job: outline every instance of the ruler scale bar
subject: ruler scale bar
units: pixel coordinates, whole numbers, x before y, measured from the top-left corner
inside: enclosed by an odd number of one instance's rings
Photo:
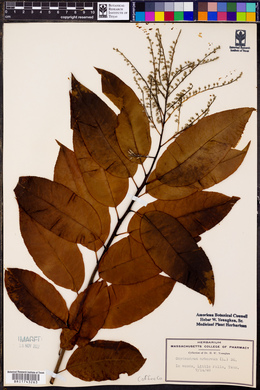
[[[38,10],[42,9],[55,10],[63,9],[72,10],[77,10],[93,8],[92,3],[86,2],[78,3],[64,2],[13,2],[7,1],[5,4],[5,8],[8,10],[12,9],[19,10],[27,9],[30,10]]]

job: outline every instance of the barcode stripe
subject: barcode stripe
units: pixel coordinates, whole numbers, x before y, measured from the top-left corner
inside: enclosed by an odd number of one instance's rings
[[[39,374],[25,373],[14,373],[16,374],[12,374],[12,380],[16,381],[38,381],[40,380],[40,376]]]

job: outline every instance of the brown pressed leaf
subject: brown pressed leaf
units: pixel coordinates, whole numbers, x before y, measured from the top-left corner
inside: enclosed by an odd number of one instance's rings
[[[116,136],[115,130],[118,124],[118,120],[116,114],[96,95],[77,81],[73,75],[72,77],[71,108],[71,125],[73,129],[79,130],[91,156],[104,170],[117,177],[126,178],[133,176],[137,169],[137,164],[127,159],[120,149]]]
[[[175,280],[200,293],[206,296],[212,304],[214,302],[214,279],[211,265],[206,255],[202,249],[197,246],[196,242],[191,235],[181,224],[177,219],[165,213],[158,211],[152,211],[144,214],[141,221],[141,238],[146,249],[158,267],[170,276]]]
[[[248,107],[224,111],[205,117],[179,135],[177,139],[172,143],[169,146],[158,161],[155,171],[156,177],[160,182],[169,186],[176,187],[188,186],[199,181],[208,174],[221,162],[232,147],[235,147],[242,135],[244,128],[254,109]]]
[[[200,188],[196,188],[195,185],[190,186],[176,187],[172,187],[168,185],[161,183],[156,177],[155,171],[153,171],[150,175],[148,179],[148,182],[146,186],[146,190],[148,194],[149,194],[155,198],[163,200],[170,200],[181,199],[186,197],[198,191],[199,190],[201,190],[201,185]]]
[[[124,238],[112,245],[103,257],[99,265],[99,273],[100,277],[109,282],[115,284],[130,284],[140,282],[155,276],[159,274],[161,271],[155,264],[145,249],[143,245],[137,242],[130,236]]]
[[[128,190],[129,180],[126,178],[119,178],[110,174],[97,164],[90,155],[79,131],[73,130],[73,136],[74,150],[83,178],[88,190],[92,197],[102,204],[109,207],[115,207],[122,202],[125,197]]]
[[[108,288],[111,303],[109,312],[104,325],[103,328],[116,328],[127,325],[140,319],[152,312],[168,297],[174,287],[175,281],[170,278],[158,275],[143,282],[130,285],[115,285],[111,284]]]
[[[207,175],[200,180],[200,184],[204,190],[204,188],[208,188],[220,182],[225,179],[236,171],[243,161],[246,155],[250,145],[250,141],[248,144],[242,151],[234,149],[230,150],[222,161]]]
[[[85,381],[95,381],[114,380],[118,379],[120,374],[126,373],[130,376],[139,370],[145,362],[145,360],[137,348],[123,341],[114,341],[98,340],[88,344],[87,346],[77,349],[70,358],[67,364],[66,368],[72,375]]]
[[[102,227],[102,232],[99,243],[100,247],[102,246],[102,242],[105,242],[109,234],[110,230],[110,215],[108,207],[101,204],[92,197],[89,192],[85,183],[76,158],[74,152],[67,148],[63,145],[59,143],[60,149],[58,157],[56,163],[54,171],[54,181],[64,185],[69,188],[78,195],[88,202],[96,211],[99,215]],[[96,249],[100,249],[97,244]]]
[[[140,209],[131,219],[128,227],[128,231],[135,240],[142,242],[140,234],[140,227],[143,214],[152,211],[161,211],[177,219],[194,238],[218,224],[229,212],[233,206],[239,199],[238,197],[229,197],[220,193],[210,192],[206,192],[198,192],[187,197],[186,198],[173,201],[165,201],[159,200],[151,203],[147,206]]]
[[[76,344],[79,336],[78,335],[78,331],[72,329],[66,328],[64,328],[61,333],[60,338],[60,348],[66,350],[72,350]]]
[[[89,342],[97,333],[102,327],[107,316],[110,304],[110,301],[106,283],[103,281],[99,282],[97,281],[89,286],[85,291],[78,295],[75,301],[73,302],[69,311],[69,320],[68,322],[70,330],[64,329],[61,335],[61,348],[68,349],[72,349],[76,343],[81,346],[88,344]]]
[[[241,151],[235,149],[231,149],[215,168],[198,182],[192,184],[192,185],[180,187],[172,187],[162,183],[156,179],[155,171],[152,172],[149,178],[149,182],[147,186],[147,192],[152,196],[158,199],[165,200],[171,200],[180,199],[198,191],[208,188],[220,182],[225,179],[236,171],[243,161],[247,153],[250,143]]]
[[[100,69],[96,70],[101,74],[102,80],[102,91],[119,109],[121,111],[118,117],[118,126],[116,130],[117,138],[121,149],[127,158],[138,163],[142,163],[146,158],[142,156],[148,156],[151,145],[150,131],[149,126],[149,121],[142,105],[139,99],[131,88],[115,75],[107,71]],[[133,153],[136,156],[141,156],[144,158],[133,157]],[[131,156],[128,151],[133,151]]]
[[[5,270],[5,285],[9,296],[20,312],[21,312],[32,321],[44,327],[51,329],[65,328],[68,316],[68,310],[65,301],[56,289],[48,282],[37,274],[33,272],[21,269],[13,268]]]
[[[91,340],[95,336],[98,331],[103,325],[107,316],[110,304],[110,301],[106,283],[103,281],[99,282],[97,281],[88,287],[86,291],[79,296],[77,301],[73,304],[70,313],[69,320],[69,324],[71,328],[77,328],[77,318],[75,318],[75,312],[79,313],[78,312],[78,308],[80,307],[82,298],[85,296],[86,298],[83,304],[82,309],[82,322],[80,326],[79,336],[86,339]]]
[[[91,205],[68,188],[58,183],[39,177],[21,177],[15,189],[15,193],[20,207],[33,219],[47,229],[59,236],[71,242],[79,243],[93,250],[100,246],[98,242],[101,235],[101,226],[100,219],[97,213]]]
[[[182,216],[178,217],[178,221],[188,230],[193,237],[200,235],[206,231],[209,230],[219,223],[230,211],[234,205],[240,198],[238,197],[229,197],[220,193],[200,192],[186,198],[187,201],[190,200],[189,209],[187,206],[187,212]]]
[[[83,259],[77,245],[59,237],[39,224],[28,215],[20,207],[20,230],[26,246],[29,252],[37,265],[48,278],[58,285],[78,292],[84,280],[85,274]]]

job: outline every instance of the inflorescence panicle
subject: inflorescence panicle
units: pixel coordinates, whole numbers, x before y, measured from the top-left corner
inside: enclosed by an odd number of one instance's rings
[[[193,72],[202,65],[205,65],[220,59],[216,54],[220,49],[220,45],[209,49],[202,57],[192,61],[188,60],[183,63],[176,66],[175,61],[176,50],[180,44],[181,30],[178,33],[176,39],[172,41],[167,51],[165,49],[159,28],[157,28],[153,38],[151,32],[143,28],[148,44],[148,49],[150,56],[150,61],[151,69],[146,77],[139,71],[133,63],[123,52],[116,48],[113,49],[121,55],[126,63],[131,69],[134,81],[141,95],[141,101],[152,128],[161,134],[166,123],[174,114],[177,125],[176,135],[183,131],[188,127],[194,124],[209,113],[210,108],[216,99],[215,95],[211,95],[206,107],[202,109],[200,114],[195,114],[180,128],[180,112],[184,103],[202,93],[208,92],[218,88],[226,86],[238,80],[242,75],[242,73],[234,77],[226,75],[225,79],[220,78],[214,83],[195,88],[191,82],[186,83]]]

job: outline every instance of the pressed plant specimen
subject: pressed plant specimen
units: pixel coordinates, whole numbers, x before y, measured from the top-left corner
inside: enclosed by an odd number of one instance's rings
[[[246,155],[249,144],[242,151],[235,148],[254,109],[247,107],[232,109],[208,115],[216,95],[210,95],[207,105],[198,113],[192,113],[187,122],[182,124],[182,111],[184,104],[199,95],[228,85],[238,80],[242,74],[223,82],[195,88],[190,81],[195,70],[217,60],[219,47],[213,48],[195,61],[188,60],[181,64],[175,64],[175,56],[181,37],[181,31],[166,52],[160,30],[156,29],[154,43],[151,32],[146,35],[151,61],[151,70],[146,77],[124,53],[115,48],[131,69],[140,97],[116,75],[103,69],[95,68],[101,77],[102,91],[118,109],[118,114],[99,97],[71,75],[72,86],[70,96],[73,151],[61,144],[55,167],[53,180],[29,176],[20,178],[15,190],[20,216],[20,228],[25,244],[38,267],[52,283],[32,271],[11,267],[5,271],[5,283],[8,295],[22,313],[37,324],[52,329],[61,329],[59,358],[54,372],[57,373],[66,350],[74,350],[65,367],[71,374],[85,381],[117,380],[121,373],[134,374],[145,364],[145,359],[137,348],[123,341],[97,340],[96,335],[101,328],[117,328],[141,319],[161,305],[178,282],[203,295],[213,304],[215,299],[214,275],[210,260],[198,243],[202,234],[216,225],[227,215],[239,198],[205,190],[227,178],[239,167]],[[96,254],[96,264],[89,280],[85,280],[83,255],[85,247]],[[77,294],[69,310],[64,299],[53,284],[72,290]],[[129,182],[136,188],[129,198]],[[117,217],[111,219],[111,212]]]

